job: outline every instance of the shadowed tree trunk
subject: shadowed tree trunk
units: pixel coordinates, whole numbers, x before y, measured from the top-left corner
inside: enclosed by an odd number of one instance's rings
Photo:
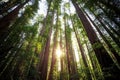
[[[120,63],[120,58],[119,54],[118,54],[110,43],[105,37],[97,26],[92,20],[86,12],[84,11],[87,16],[92,23],[95,27],[102,38],[106,43],[108,45],[109,49],[113,54],[117,60],[119,65]]]
[[[58,26],[59,28],[58,23],[58,9],[57,12],[57,19],[55,27],[57,27],[54,29],[56,29],[54,34],[54,38],[53,43],[54,41],[53,45],[52,58],[50,69],[49,76],[48,75],[48,80],[54,80],[53,76],[54,72],[53,74],[54,71],[54,68],[56,64],[57,54],[56,55],[56,50],[58,42],[57,37],[58,39],[58,31],[59,33]]]
[[[65,24],[65,36],[66,48],[66,52],[67,60],[69,75],[69,80],[75,80],[73,79],[77,80],[79,79],[73,76],[77,74],[76,68],[75,57],[72,45],[71,34],[71,30],[68,24],[68,20],[66,16],[65,17],[65,22],[64,20]]]
[[[78,32],[76,30],[74,24],[73,26],[73,22],[72,22],[74,33],[75,31],[75,34],[78,44],[82,57],[84,64],[86,68],[89,69],[89,68],[86,58],[87,58],[85,52],[85,51],[78,36]],[[91,75],[89,70],[88,70],[87,75],[89,80],[92,80]]]
[[[51,23],[50,22],[51,25],[49,27],[50,31],[49,29],[49,35],[48,33],[47,40],[45,46],[45,51],[42,53],[40,53],[44,55],[43,56],[42,55],[43,59],[41,64],[43,65],[40,65],[40,71],[39,69],[40,73],[40,79],[42,80],[46,80],[47,79],[48,67],[48,62],[50,50],[50,44],[52,32],[53,21],[54,17],[54,11],[53,9],[52,21],[50,21]]]
[[[93,29],[93,28],[89,22],[84,14],[78,5],[74,0],[72,0],[72,2],[80,19],[84,27],[88,37],[92,45],[95,45],[96,43],[102,46],[98,48],[94,48],[93,46],[94,51],[99,62],[101,66],[103,73],[109,72],[111,74],[119,74],[119,69],[118,69],[116,65],[115,67],[113,60],[111,58],[108,54],[104,47],[102,45],[97,37],[97,36],[94,30]],[[110,77],[105,77],[105,79],[109,79],[113,78],[114,79],[118,79],[112,76]],[[113,64],[114,66],[113,65],[112,69],[110,69]]]
[[[20,4],[12,11],[1,19],[0,20],[0,32],[3,32],[7,30],[11,23],[13,21],[17,18],[19,11],[25,4],[29,2],[29,0],[26,0],[24,3]]]
[[[92,10],[92,12],[95,16],[97,20],[101,23],[102,26],[108,33],[114,41],[116,44],[117,45],[120,47],[120,42],[119,38],[116,37],[106,26],[103,22],[102,18],[100,17],[99,19],[99,15],[98,17]]]
[[[7,11],[13,8],[19,4],[20,4],[21,0],[20,2],[16,1],[8,1],[8,2],[2,5],[0,5],[0,15],[3,15],[4,17],[4,13],[10,13]]]
[[[46,80],[47,76],[47,72],[48,68],[47,70],[48,64],[49,51],[50,53],[49,49],[50,51],[50,45],[51,37],[52,29],[50,29],[50,32],[48,37],[47,40],[45,48],[45,52],[42,54],[44,54],[42,64],[40,70],[40,79],[42,80]],[[51,28],[52,28],[52,27],[51,26]]]

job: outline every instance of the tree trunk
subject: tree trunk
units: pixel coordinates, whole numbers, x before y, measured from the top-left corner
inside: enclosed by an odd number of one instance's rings
[[[47,13],[46,18],[42,21],[44,21],[43,24],[42,28],[40,32],[41,37],[43,34],[44,34],[46,26],[48,16],[50,9],[52,1],[53,0],[50,0],[47,11]]]
[[[56,30],[54,34],[54,40],[52,41],[54,41],[53,45],[52,58],[51,64],[50,71],[49,75],[48,80],[54,80],[53,75],[55,73],[53,73],[56,62],[56,58],[57,60],[56,55],[57,57],[56,50],[58,42],[57,37],[58,39],[58,31],[59,33],[58,29],[59,25],[58,27],[58,13],[57,15],[56,28]],[[57,10],[57,12],[58,12],[58,11]]]
[[[79,38],[78,39],[78,34],[76,30],[74,25],[73,24],[72,22],[74,33],[75,31],[75,34],[78,44],[81,54],[84,64],[86,68],[86,69],[90,69],[89,68],[86,58],[87,58],[83,47]],[[88,70],[87,75],[89,80],[92,80],[90,72],[90,70]]]
[[[40,79],[42,80],[46,80],[47,79],[47,75],[48,65],[48,61],[50,49],[50,44],[52,32],[52,29],[54,16],[53,14],[52,17],[51,26],[48,28],[50,29],[49,32],[45,46],[45,50],[44,53],[41,54],[44,54],[43,58],[42,65],[39,66],[41,66],[40,69]],[[54,14],[54,10],[53,13]]]
[[[85,13],[89,19],[95,27],[102,38],[106,43],[108,45],[109,49],[113,54],[117,60],[119,65],[120,63],[120,57],[113,47],[105,37],[97,26],[92,20],[86,12]]]
[[[101,66],[102,70],[104,73],[109,72],[111,73],[109,74],[119,74],[119,70],[116,66],[112,67],[112,69],[109,68],[114,64],[114,63],[110,56],[108,54],[104,47],[102,45],[97,37],[97,36],[94,30],[93,31],[93,27],[91,25],[82,11],[79,7],[77,3],[76,2],[72,0],[72,2],[80,19],[84,27],[88,37],[92,45],[95,45],[96,43],[100,43],[98,44],[102,46],[98,48],[94,48],[93,46],[94,51],[99,62]],[[105,79],[111,79],[111,78],[115,79],[117,78],[113,78],[113,76],[109,77],[105,77]]]
[[[8,13],[8,10],[12,8],[13,8],[18,5],[17,1],[13,1],[15,2],[8,2],[3,5],[0,5],[0,7],[2,7],[0,10],[0,15],[4,16],[4,13]]]
[[[40,79],[42,80],[46,80],[47,76],[47,72],[48,68],[47,70],[48,64],[48,60],[50,48],[50,44],[51,38],[52,29],[50,29],[49,38],[48,36],[45,48],[44,57],[43,59],[45,60],[42,61],[42,65],[40,69]]]
[[[0,32],[3,32],[7,30],[12,21],[13,21],[17,18],[19,11],[25,4],[29,2],[29,0],[27,0],[22,4],[21,4],[8,14],[1,19],[0,20]]]

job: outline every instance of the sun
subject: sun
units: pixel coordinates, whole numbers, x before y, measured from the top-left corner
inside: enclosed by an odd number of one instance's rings
[[[58,63],[58,71],[61,71],[61,65],[59,64],[61,64],[60,60],[61,58],[62,52],[59,46],[56,48],[56,55]]]
[[[62,52],[59,46],[56,48],[56,55],[59,59],[61,56]]]

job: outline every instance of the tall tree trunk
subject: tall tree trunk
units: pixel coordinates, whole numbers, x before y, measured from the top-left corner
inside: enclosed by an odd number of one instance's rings
[[[67,61],[68,69],[70,77],[71,77],[71,70],[70,63],[69,54],[68,50],[69,51],[67,38],[66,25],[65,28],[65,34],[66,46],[66,51]],[[71,80],[73,79],[68,79]]]
[[[77,75],[76,67],[75,63],[76,65],[75,60],[75,56],[73,50],[71,38],[71,32],[69,26],[67,26],[68,24],[67,23],[68,21],[65,17],[65,37],[66,47],[66,51],[67,61],[69,74],[69,80],[75,80],[73,79],[79,80],[77,78],[73,77],[76,73]],[[72,58],[72,62],[71,60]]]
[[[91,76],[88,64],[86,58],[87,58],[83,47],[79,38],[78,39],[78,34],[75,28],[75,26],[73,26],[73,31],[74,29],[75,34],[78,44],[79,48],[81,52],[82,58],[85,66],[88,70],[87,75],[89,80],[93,79],[91,77]],[[72,22],[72,24],[73,24],[73,23]]]
[[[109,49],[113,54],[117,60],[119,65],[120,63],[120,57],[113,47],[105,37],[97,26],[92,20],[86,12],[84,11],[87,16],[92,23],[95,27],[102,38],[106,43],[108,45]]]
[[[52,29],[54,16],[53,14],[52,17],[51,26],[48,28],[50,29],[49,32],[45,46],[45,51],[41,54],[44,54],[43,58],[42,65],[39,66],[41,66],[40,69],[40,79],[42,80],[46,80],[47,79],[47,75],[48,65],[48,61],[50,49],[50,44],[52,32]],[[54,10],[53,13],[54,14]]]
[[[57,45],[56,38],[57,40],[56,35],[54,35],[55,37],[54,38],[54,42],[52,54],[52,59],[51,63],[50,70],[48,78],[48,80],[54,80],[53,75],[55,73],[53,73],[56,62],[56,51],[55,53]]]
[[[47,78],[47,72],[48,68],[47,70],[48,64],[48,60],[49,56],[50,46],[51,37],[52,29],[50,29],[49,38],[48,36],[45,48],[44,56],[42,57],[44,57],[42,63],[42,65],[40,69],[40,79],[42,80],[46,80]],[[52,28],[52,27],[51,26],[51,28]]]
[[[120,42],[119,38],[116,38],[116,37],[106,26],[103,22],[102,18],[100,16],[100,18],[92,11],[91,11],[95,16],[98,21],[100,22],[103,27],[108,33],[116,44],[117,45],[120,47]]]
[[[49,1],[51,2],[48,2],[48,6],[46,18],[42,21],[44,21],[43,24],[42,28],[40,32],[41,37],[43,34],[44,34],[46,26],[48,16],[52,2],[52,0]]]
[[[94,30],[93,31],[93,27],[91,25],[82,11],[79,7],[77,3],[73,0],[72,1],[72,2],[80,19],[84,27],[88,37],[92,45],[96,45],[94,44],[98,43],[96,44],[100,43],[98,44],[102,46],[98,48],[94,48],[93,46],[94,51],[99,62],[102,68],[102,70],[105,74],[105,72],[110,72],[110,74],[119,74],[119,70],[116,66],[112,67],[112,69],[109,68],[114,64],[114,63],[110,56],[108,54],[104,47],[102,45],[97,37],[97,36]],[[109,77],[105,77],[105,79],[111,79],[111,78],[115,79],[117,78],[113,78],[113,76]]]
[[[120,27],[120,23],[118,23],[114,18],[113,20],[113,16],[112,18],[107,11],[98,3],[96,5],[101,9],[102,9],[105,14],[118,26]]]
[[[25,4],[29,2],[29,0],[26,0],[25,2],[21,4],[8,14],[1,19],[0,20],[0,32],[3,32],[7,30],[12,21],[14,21],[18,15],[19,11]]]
[[[53,78],[53,74],[55,74],[53,73],[54,72],[54,68],[56,63],[56,60],[57,59],[56,56],[58,55],[56,54],[56,48],[57,48],[58,41],[57,38],[58,38],[58,33],[59,31],[58,31],[58,27],[60,27],[58,26],[58,13],[57,13],[56,29],[54,34],[54,40],[53,41],[55,42],[53,43],[54,45],[53,45],[53,51],[52,51],[52,61],[51,61],[50,73],[49,74],[48,80],[54,80],[54,78]],[[57,11],[58,12],[58,11]]]

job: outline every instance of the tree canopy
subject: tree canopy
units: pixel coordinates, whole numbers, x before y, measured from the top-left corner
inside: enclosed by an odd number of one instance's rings
[[[120,20],[120,0],[18,0],[0,0],[0,80],[119,80],[120,78]]]

